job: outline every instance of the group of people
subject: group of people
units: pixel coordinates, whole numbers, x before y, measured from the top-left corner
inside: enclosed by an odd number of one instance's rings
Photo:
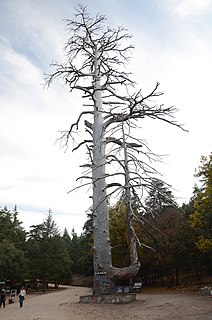
[[[23,306],[23,302],[24,304],[26,293],[26,289],[25,291],[24,287],[22,287],[19,294],[19,304],[22,309]],[[6,293],[4,289],[2,288],[0,291],[0,309],[3,304],[3,308],[5,308],[6,302]]]

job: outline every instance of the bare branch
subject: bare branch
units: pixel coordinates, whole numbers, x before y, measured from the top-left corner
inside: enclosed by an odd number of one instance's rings
[[[122,184],[118,183],[114,183],[116,182],[108,184],[107,185],[103,190],[104,191],[109,188],[114,187],[123,187]]]
[[[90,185],[90,183],[85,183],[81,185],[74,188],[67,192],[68,194],[82,187]]]
[[[92,140],[84,140],[83,142],[79,143],[76,147],[71,150],[74,151],[78,149],[83,145],[87,143],[92,143]]]

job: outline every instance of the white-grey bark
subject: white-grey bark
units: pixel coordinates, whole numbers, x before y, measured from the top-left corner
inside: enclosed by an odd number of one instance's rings
[[[109,237],[108,210],[106,195],[105,168],[105,151],[106,147],[105,134],[103,130],[102,103],[102,96],[100,80],[99,52],[97,48],[95,52],[94,65],[94,77],[93,81],[94,87],[94,114],[93,137],[93,165],[92,169],[93,187],[93,222],[94,244],[94,273],[106,272],[109,268],[111,264],[111,257]]]

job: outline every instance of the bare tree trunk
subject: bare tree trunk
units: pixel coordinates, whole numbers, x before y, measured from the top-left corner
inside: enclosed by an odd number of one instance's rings
[[[126,196],[125,194],[126,204],[126,209],[128,225],[128,235],[130,246],[130,254],[131,268],[135,270],[133,272],[135,276],[138,272],[140,268],[140,263],[138,259],[137,250],[136,240],[133,225],[133,211],[131,205],[132,201],[131,200],[130,177],[128,158],[127,146],[125,138],[124,125],[125,124],[122,124],[123,144],[124,154],[124,158],[125,178],[125,190]]]
[[[93,184],[93,221],[94,243],[94,284],[93,293],[96,295],[109,293],[114,290],[114,285],[110,277],[109,273],[111,266],[111,252],[109,232],[108,206],[106,196],[105,167],[106,160],[105,157],[105,148],[106,146],[103,128],[102,109],[102,97],[99,72],[99,53],[96,49],[95,56],[94,95],[94,114],[93,137],[93,168],[92,172]]]

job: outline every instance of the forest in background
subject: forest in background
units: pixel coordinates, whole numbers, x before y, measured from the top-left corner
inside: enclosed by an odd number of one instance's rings
[[[195,174],[199,181],[198,185],[195,185],[193,195],[189,202],[179,207],[176,202],[169,187],[161,180],[154,178],[153,187],[142,203],[138,200],[135,193],[131,204],[135,213],[134,225],[139,250],[139,256],[142,266],[136,278],[143,282],[143,286],[152,285],[171,287],[186,286],[192,282],[201,281],[202,277],[212,276],[212,153],[208,157],[202,156],[200,162],[200,166],[196,169]],[[60,284],[72,284],[74,274],[88,276],[93,274],[93,238],[92,213],[88,214],[87,220],[79,237],[73,229],[70,235],[66,229],[61,234],[53,218],[51,210],[41,224],[31,226],[28,232],[24,228],[18,218],[17,207],[9,211],[6,206],[0,210],[0,282],[8,281],[12,284],[24,284],[27,278],[31,284],[35,284],[38,278],[41,282],[45,293],[48,282],[54,283],[56,287]],[[110,232],[113,266],[120,267],[129,265],[129,245],[127,228],[126,205],[125,201],[120,197],[115,205],[110,207]],[[123,282],[118,285],[129,285]]]

